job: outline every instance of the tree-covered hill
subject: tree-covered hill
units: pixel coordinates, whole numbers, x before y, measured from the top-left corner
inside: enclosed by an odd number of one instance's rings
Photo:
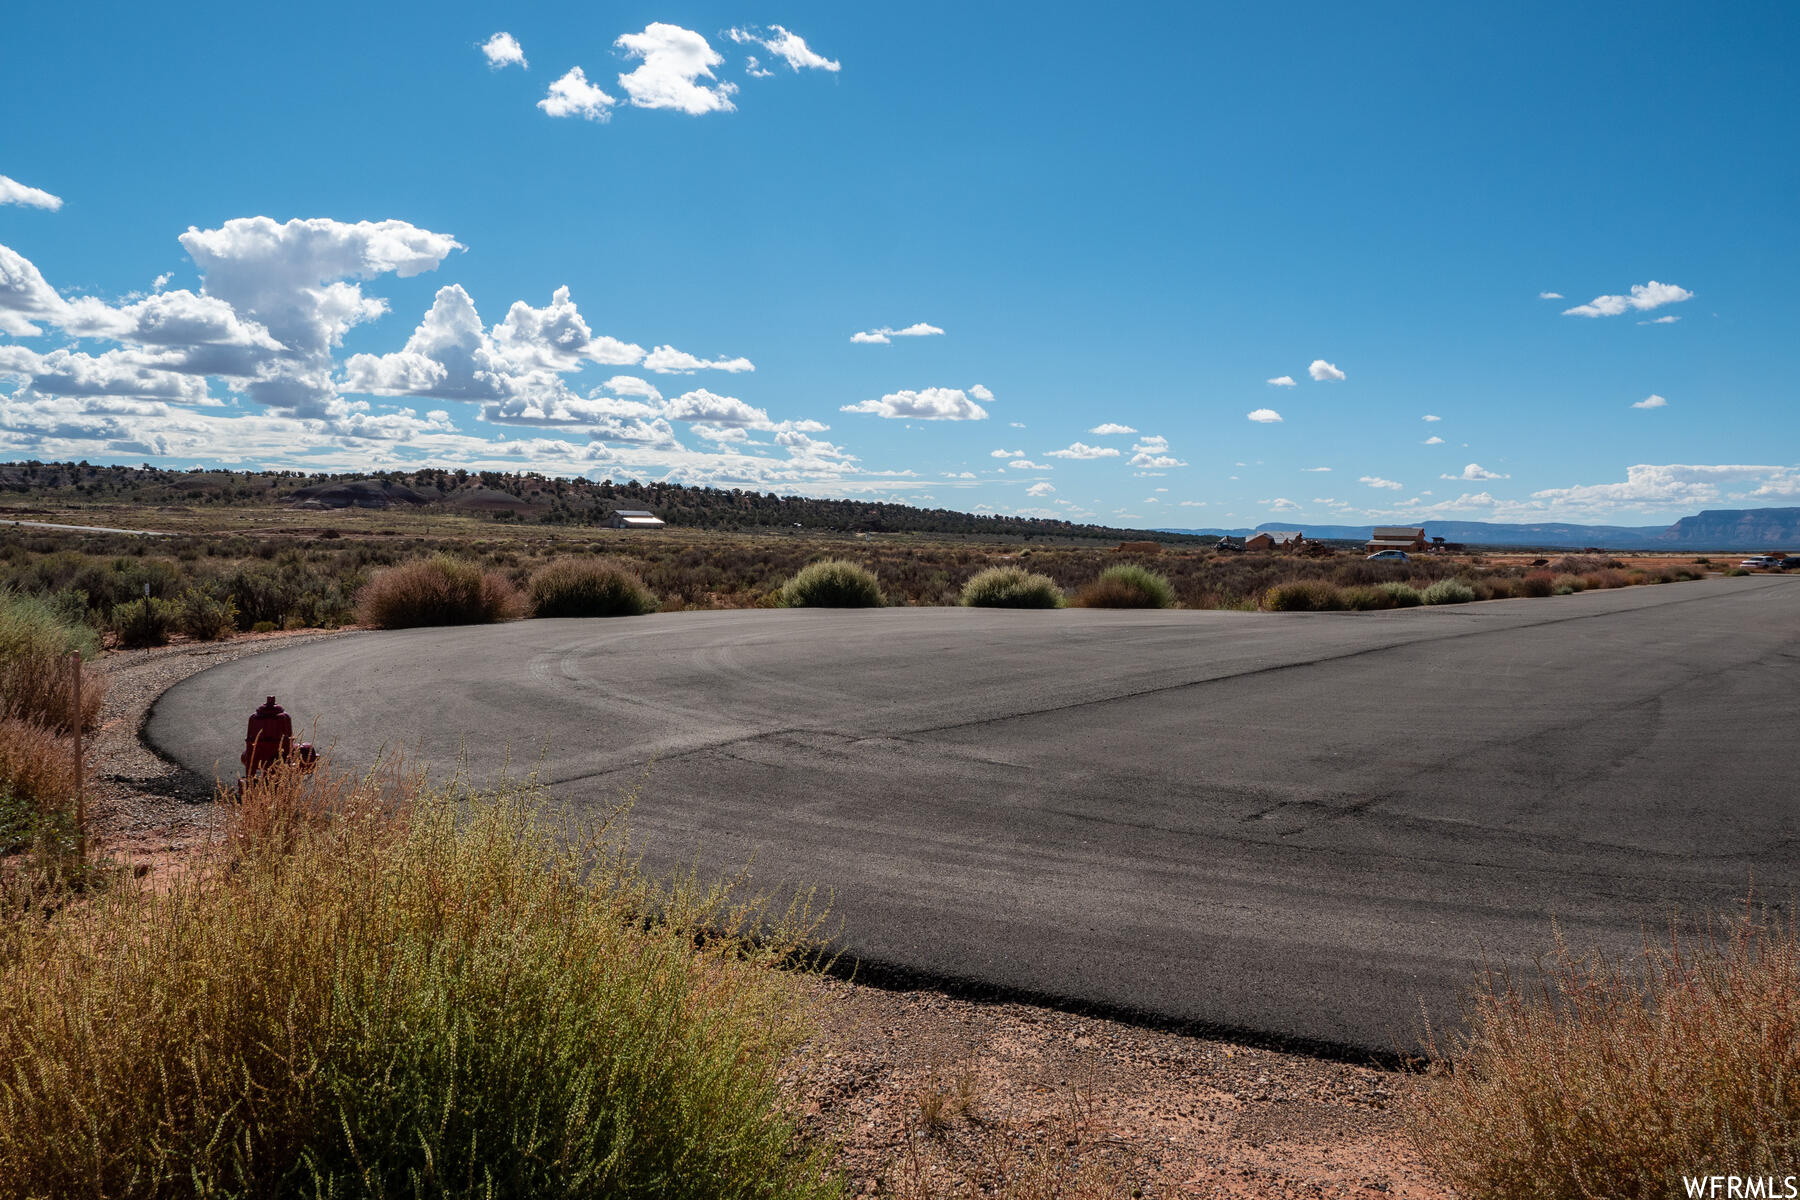
[[[177,469],[34,462],[0,463],[0,495],[31,496],[58,503],[335,508],[432,508],[508,521],[574,525],[603,523],[615,508],[647,508],[672,526],[720,530],[807,529],[840,532],[907,532],[971,536],[1109,540],[1152,540],[1175,544],[1210,544],[1216,537],[1126,529],[1020,516],[978,514],[876,501],[814,498],[667,483],[556,478],[537,474],[436,469],[366,474],[310,474],[292,471],[181,470]]]

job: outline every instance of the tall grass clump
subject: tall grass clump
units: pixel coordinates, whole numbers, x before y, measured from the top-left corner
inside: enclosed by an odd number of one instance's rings
[[[1587,586],[1584,576],[1573,574],[1562,574],[1554,577],[1552,584],[1554,595],[1566,595],[1578,593],[1584,591]]]
[[[1412,1128],[1420,1145],[1459,1195],[1492,1199],[1682,1196],[1682,1175],[1786,1176],[1800,1160],[1800,949],[1792,916],[1784,921],[1746,906],[1746,912],[1695,930],[1672,929],[1666,943],[1650,943],[1634,961],[1618,962],[1576,954],[1560,941],[1532,984],[1521,985],[1503,973],[1489,973],[1467,1004],[1468,1031],[1440,1045],[1428,1034],[1428,1047],[1448,1076],[1422,1092]]]
[[[804,961],[811,923],[802,906],[765,912],[722,889],[652,887],[614,829],[579,830],[545,813],[545,797],[522,787],[480,797],[322,771],[309,779],[281,771],[252,786],[218,856],[157,885],[125,879],[66,911],[0,932],[0,1196],[214,1196],[810,1198],[841,1194],[818,1149],[799,1145],[780,1096],[780,1063],[808,1032],[797,975],[774,968]]]
[[[519,618],[524,612],[524,599],[507,577],[495,571],[484,571],[479,565],[443,553],[429,558],[409,562],[379,572],[365,585],[357,599],[358,622],[383,629],[491,623]]]
[[[1019,567],[992,567],[973,576],[962,589],[960,601],[963,606],[1050,609],[1062,607],[1065,601],[1061,588],[1047,575],[1029,572]]]
[[[1321,580],[1297,580],[1274,585],[1265,593],[1264,604],[1270,611],[1325,611],[1340,610],[1348,607],[1342,590],[1332,583]]]
[[[1469,583],[1457,578],[1445,578],[1437,581],[1428,586],[1422,593],[1423,602],[1428,605],[1458,604],[1472,602],[1476,597],[1475,590]]]
[[[77,721],[68,656],[78,652],[87,660],[99,653],[99,640],[91,627],[68,619],[40,598],[0,590],[0,716],[42,723],[57,733],[71,733]],[[94,726],[105,690],[102,678],[90,675],[84,678],[80,723],[85,729]]]
[[[882,607],[884,599],[878,579],[873,573],[859,565],[845,560],[828,560],[808,564],[783,584],[777,595],[782,607],[830,607],[845,608]]]
[[[71,746],[40,721],[0,716],[0,855],[28,847],[45,835],[73,834],[72,816],[68,811],[74,795],[75,783]],[[5,920],[4,906],[0,904],[0,920]]]
[[[1167,578],[1140,565],[1127,563],[1111,566],[1102,571],[1096,579],[1078,590],[1074,602],[1079,606],[1097,608],[1141,608],[1158,609],[1171,607],[1175,602],[1174,590]]]
[[[527,589],[533,615],[540,618],[637,616],[659,611],[661,603],[632,569],[616,561],[587,559],[561,559],[542,567],[531,576]]]

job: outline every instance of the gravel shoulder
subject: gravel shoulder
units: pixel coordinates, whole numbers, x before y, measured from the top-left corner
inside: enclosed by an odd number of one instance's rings
[[[784,1080],[805,1132],[833,1143],[855,1195],[905,1198],[996,1195],[1094,1197],[1439,1197],[1447,1195],[1406,1135],[1402,1106],[1421,1081],[1389,1071],[1251,1048],[1019,1004],[972,1002],[929,991],[893,991],[822,977],[809,984],[821,1031],[788,1065]],[[109,686],[88,759],[93,832],[103,854],[151,869],[179,870],[186,854],[214,834],[213,783],[157,756],[139,735],[154,701],[171,685],[212,666],[280,646],[335,637],[338,633],[294,632],[108,653],[100,664]],[[220,747],[222,775],[234,773],[236,745]],[[244,718],[261,697],[246,698]]]

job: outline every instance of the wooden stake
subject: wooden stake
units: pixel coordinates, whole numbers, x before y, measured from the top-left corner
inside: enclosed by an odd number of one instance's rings
[[[73,731],[77,848],[80,859],[84,864],[86,859],[86,835],[84,787],[83,783],[84,763],[82,744],[83,707],[82,702],[82,657],[78,650],[70,653],[73,700]]]

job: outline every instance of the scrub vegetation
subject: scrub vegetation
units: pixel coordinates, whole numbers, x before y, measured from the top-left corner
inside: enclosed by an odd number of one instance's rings
[[[1168,578],[1141,565],[1128,563],[1105,568],[1094,581],[1081,587],[1075,594],[1075,603],[1080,606],[1094,608],[1141,608],[1158,609],[1170,607],[1176,602],[1175,591]]]
[[[835,559],[808,564],[782,585],[778,593],[779,603],[784,607],[821,607],[846,608],[883,607],[884,599],[879,581],[874,573],[853,562]]]
[[[1680,562],[1645,570],[1600,555],[1566,555],[1542,569],[1471,555],[1419,555],[1409,562],[1367,562],[1356,547],[1288,555],[1217,551],[1213,539],[1159,534],[1155,543],[1111,537],[1116,531],[1053,522],[965,518],[891,505],[783,500],[775,508],[830,523],[763,522],[771,500],[712,489],[580,483],[583,506],[571,507],[575,482],[453,472],[324,483],[294,474],[149,473],[93,467],[86,482],[44,483],[61,469],[54,464],[0,466],[0,516],[93,525],[142,524],[171,532],[166,538],[0,525],[0,588],[30,595],[117,645],[152,645],[176,637],[204,640],[281,629],[483,621],[592,608],[584,593],[604,612],[773,607],[795,596],[784,588],[811,564],[841,559],[876,575],[885,605],[957,605],[968,596],[1062,596],[1083,606],[1156,603],[1202,609],[1290,609],[1302,595],[1312,610],[1402,608],[1441,579],[1458,578],[1480,600],[1699,578],[1705,566]],[[593,525],[613,503],[648,506],[675,523],[660,531],[619,531]],[[1023,591],[975,580],[992,569],[1048,580]],[[310,508],[335,490],[374,507]],[[481,499],[491,493],[532,508],[524,517]],[[607,571],[637,577],[642,593]]]
[[[1016,567],[992,567],[978,573],[965,584],[961,594],[961,604],[971,607],[990,607],[1044,609],[1061,608],[1065,602],[1064,593],[1055,580],[1046,575],[1031,572]]]
[[[103,676],[87,674],[77,712],[70,657],[93,658],[100,643],[95,631],[41,599],[0,590],[0,856],[24,850],[39,850],[43,865],[50,866],[75,844],[73,751],[68,739],[78,724],[86,730],[95,726],[105,689]]]
[[[1698,928],[1674,926],[1664,941],[1648,943],[1633,962],[1581,955],[1561,942],[1530,982],[1491,972],[1468,1001],[1466,1032],[1430,1041],[1440,1078],[1420,1090],[1414,1125],[1415,1140],[1459,1195],[1491,1200],[1548,1200],[1567,1197],[1683,1196],[1682,1175],[1787,1176],[1800,1158],[1800,947],[1794,922],[1748,904],[1743,912]]]
[[[559,559],[537,570],[530,578],[528,590],[533,616],[541,618],[637,616],[659,611],[660,602],[637,575],[621,563],[603,559]]]
[[[476,796],[390,772],[355,779],[325,770],[311,777],[280,771],[251,786],[218,848],[157,885],[127,877],[43,918],[0,925],[0,1196],[555,1196],[804,1198],[841,1195],[823,1147],[800,1144],[782,1098],[777,1072],[810,1027],[801,986],[815,924],[803,902],[772,908],[718,887],[654,884],[642,875],[616,822],[582,828],[527,786]]]

